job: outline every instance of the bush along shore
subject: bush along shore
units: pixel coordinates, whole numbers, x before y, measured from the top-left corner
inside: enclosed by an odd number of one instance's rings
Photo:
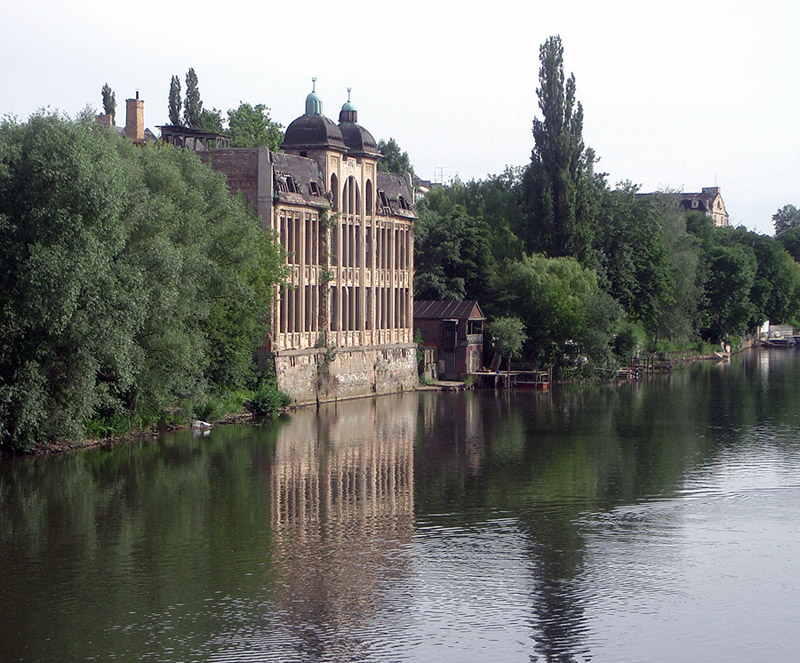
[[[190,424],[195,419],[222,419],[228,412],[243,412],[248,401],[253,412],[272,412],[285,405],[286,398],[276,391],[274,377],[259,371],[253,358],[266,333],[272,296],[283,275],[285,260],[280,248],[239,197],[230,196],[225,179],[203,164],[194,152],[161,145],[139,147],[95,122],[93,115],[72,120],[42,112],[23,124],[8,118],[0,123],[0,272],[0,449],[9,454],[63,446],[63,440],[116,438],[130,433]]]
[[[71,451],[88,449],[100,446],[109,446],[147,438],[171,431],[194,429],[206,430],[218,425],[244,424],[255,425],[267,419],[293,411],[290,398],[275,388],[273,384],[266,384],[256,391],[245,390],[209,398],[200,405],[183,410],[176,408],[163,412],[157,421],[149,422],[142,420],[135,422],[128,417],[113,416],[88,422],[86,437],[75,440],[54,440],[37,442],[31,447],[21,450],[10,448],[1,449],[4,457],[20,455],[47,455]]]

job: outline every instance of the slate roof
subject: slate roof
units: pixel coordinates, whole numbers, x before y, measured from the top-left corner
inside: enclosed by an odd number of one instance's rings
[[[300,116],[290,123],[285,132],[282,149],[333,149],[343,152],[348,151],[340,128],[326,116],[318,114]]]
[[[339,126],[344,140],[348,147],[348,154],[354,157],[366,156],[375,157],[380,157],[380,153],[377,147],[377,143],[370,132],[356,123],[344,121],[346,122],[340,122]]]
[[[447,301],[439,300],[415,300],[413,317],[416,319],[485,319],[476,300]]]
[[[290,154],[270,152],[273,165],[273,188],[274,196],[282,202],[290,204],[308,204],[320,207],[329,207],[329,202],[325,194],[325,183],[315,160]]]
[[[378,172],[376,180],[378,195],[376,202],[377,214],[384,216],[392,215],[414,219],[416,215],[413,205],[413,194],[405,177],[390,173]]]
[[[699,209],[702,211],[711,211],[715,200],[720,193],[718,188],[715,187],[711,188],[706,188],[701,192],[679,192],[675,193],[669,192],[638,193],[634,196],[639,199],[660,197],[674,199],[688,209]],[[692,207],[692,201],[697,201],[697,206]]]

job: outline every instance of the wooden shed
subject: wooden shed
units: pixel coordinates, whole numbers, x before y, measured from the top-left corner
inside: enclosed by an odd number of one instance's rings
[[[461,379],[468,374],[481,370],[483,347],[483,327],[484,317],[476,300],[457,301],[417,300],[414,304],[414,330],[420,332],[425,350],[432,350],[437,364],[438,377],[442,379]]]

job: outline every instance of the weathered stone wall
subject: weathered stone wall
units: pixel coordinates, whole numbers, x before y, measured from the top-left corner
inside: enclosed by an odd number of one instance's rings
[[[397,344],[379,347],[375,346],[329,350],[324,348],[295,351],[280,351],[275,354],[275,365],[278,387],[292,397],[297,404],[352,398],[414,389],[418,382],[416,360],[416,346],[412,344]]]

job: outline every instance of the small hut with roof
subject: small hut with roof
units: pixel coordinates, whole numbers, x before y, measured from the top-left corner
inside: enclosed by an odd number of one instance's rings
[[[483,343],[483,325],[484,317],[477,301],[473,300],[453,301],[431,300],[420,300],[414,302],[414,329],[420,333],[424,349],[433,351],[433,358],[437,365],[437,377],[447,380],[459,380],[470,374],[480,371],[482,365]]]

